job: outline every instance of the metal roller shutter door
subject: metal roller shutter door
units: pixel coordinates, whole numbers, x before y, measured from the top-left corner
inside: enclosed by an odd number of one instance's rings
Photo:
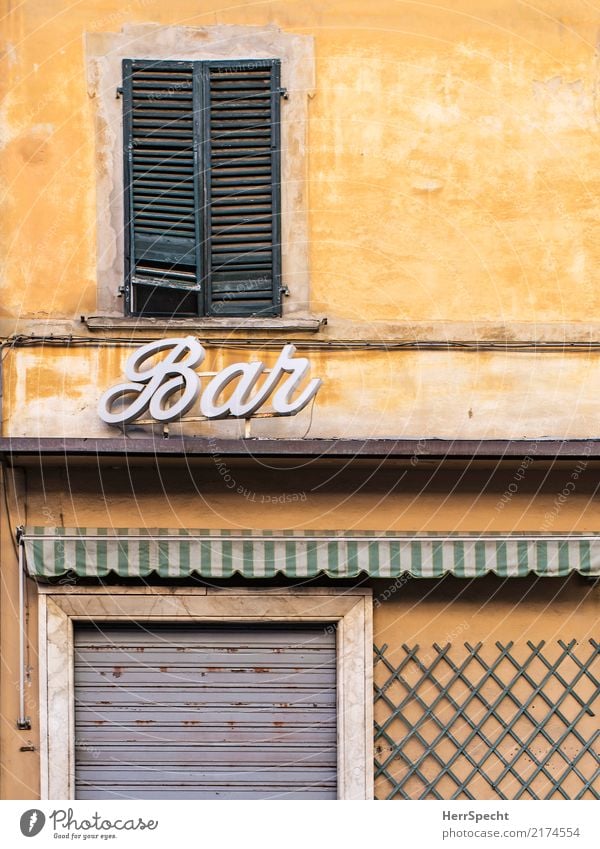
[[[252,626],[111,625],[76,625],[74,669],[76,746],[75,757],[76,797],[80,799],[119,798],[152,799],[336,798],[336,662],[334,629],[322,625],[306,627]]]

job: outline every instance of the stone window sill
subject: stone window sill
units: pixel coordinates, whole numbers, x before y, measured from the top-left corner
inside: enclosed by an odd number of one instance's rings
[[[114,330],[136,330],[146,332],[150,330],[169,331],[242,331],[247,332],[270,331],[292,332],[296,331],[309,332],[319,332],[327,323],[327,318],[323,316],[313,316],[278,318],[241,318],[231,317],[223,318],[205,317],[172,319],[128,316],[130,317],[118,317],[103,315],[94,315],[81,318],[91,331]]]

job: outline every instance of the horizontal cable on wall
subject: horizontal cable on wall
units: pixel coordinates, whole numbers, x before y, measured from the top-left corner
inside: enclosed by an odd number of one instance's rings
[[[460,351],[477,353],[488,351],[510,353],[589,353],[600,352],[600,342],[572,342],[506,341],[453,340],[437,341],[399,340],[390,341],[337,339],[333,340],[318,340],[292,339],[286,336],[259,338],[202,338],[202,346],[232,349],[243,348],[279,348],[284,344],[292,344],[303,350],[365,351],[369,350],[386,351]],[[0,349],[43,346],[74,347],[140,346],[157,338],[156,334],[149,336],[96,338],[91,336],[18,334],[9,337],[0,344]],[[174,327],[165,329],[161,335],[184,332]],[[196,335],[213,331],[199,327]]]

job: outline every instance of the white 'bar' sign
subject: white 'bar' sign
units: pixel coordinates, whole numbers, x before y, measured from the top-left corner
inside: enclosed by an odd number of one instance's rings
[[[273,413],[280,416],[294,415],[304,409],[316,395],[322,383],[322,379],[314,378],[299,392],[299,388],[310,367],[309,359],[294,356],[296,349],[290,344],[284,346],[274,366],[265,377],[266,367],[263,362],[235,363],[228,366],[213,377],[202,392],[201,377],[195,370],[204,360],[206,351],[196,338],[189,336],[184,338],[170,338],[149,343],[138,349],[126,362],[125,374],[129,382],[121,383],[107,390],[99,399],[98,410],[100,418],[109,425],[123,425],[131,423],[147,413],[156,421],[166,423],[179,419],[191,410],[200,396],[200,413],[208,419],[237,418],[251,418],[272,394],[271,404]],[[149,360],[166,351],[166,355],[153,363]],[[224,397],[226,391],[233,385],[233,389]]]

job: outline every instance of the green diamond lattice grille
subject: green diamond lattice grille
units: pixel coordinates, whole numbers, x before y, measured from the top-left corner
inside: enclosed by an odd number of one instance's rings
[[[424,646],[404,644],[393,654],[386,645],[375,649],[375,769],[376,799],[600,799],[600,728],[597,711],[600,700],[600,644],[592,639],[578,643],[574,638],[567,642],[505,642]]]

